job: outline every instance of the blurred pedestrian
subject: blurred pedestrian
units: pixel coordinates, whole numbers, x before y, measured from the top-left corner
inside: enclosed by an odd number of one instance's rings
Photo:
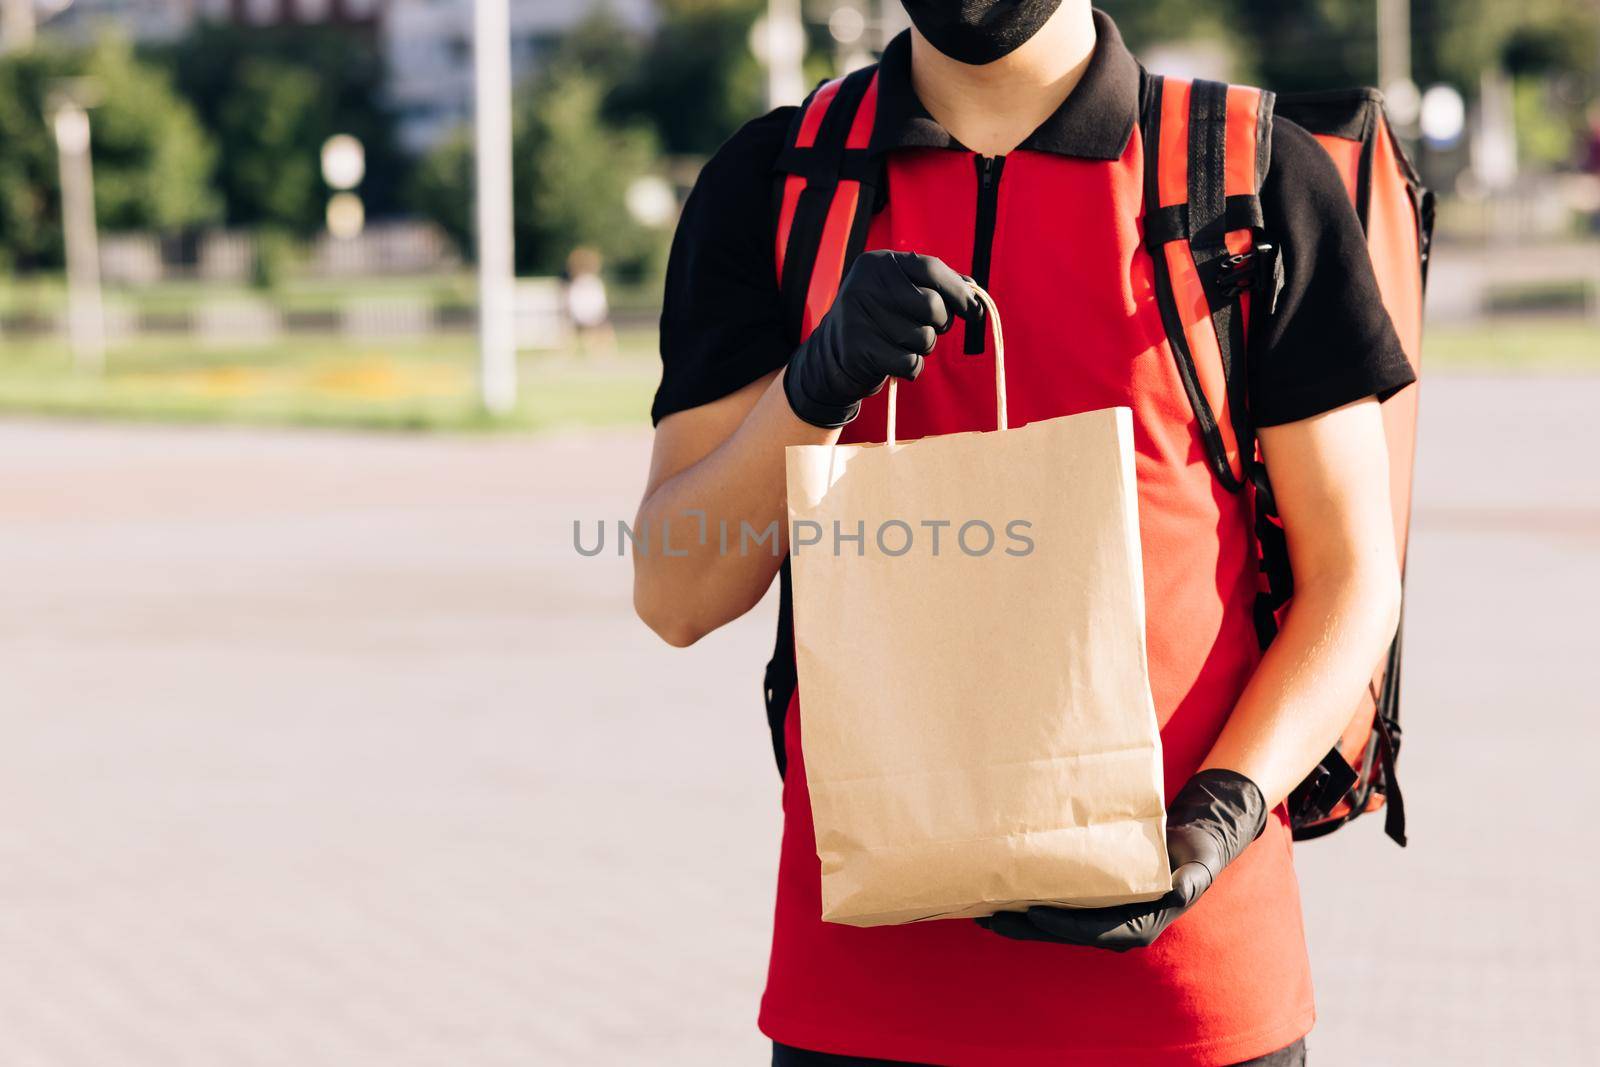
[[[564,291],[566,312],[572,327],[578,351],[582,354],[612,355],[616,349],[615,333],[610,320],[608,295],[601,273],[603,261],[599,250],[586,246],[577,246],[568,255]]]
[[[1583,171],[1593,176],[1600,177],[1600,103],[1596,103],[1589,108],[1587,112],[1580,162]]]

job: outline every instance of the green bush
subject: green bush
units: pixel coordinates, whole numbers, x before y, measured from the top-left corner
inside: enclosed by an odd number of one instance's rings
[[[153,53],[173,71],[174,80],[220,148],[216,183],[231,226],[267,225],[304,235],[322,226],[327,192],[319,168],[322,142],[337,132],[352,135],[364,144],[367,166],[360,193],[370,217],[395,211],[410,162],[397,149],[393,117],[383,103],[384,63],[375,41],[334,26],[240,26],[202,22],[182,41]]]
[[[220,206],[209,185],[216,152],[187,104],[177,96],[165,72],[137,58],[124,40],[107,37],[88,50],[45,45],[0,59],[0,253],[20,267],[56,266],[62,259],[57,153],[46,116],[49,97],[69,81],[90,107],[96,212],[99,223],[106,230],[142,229],[171,230],[215,219]]]
[[[581,244],[597,248],[612,271],[630,278],[647,274],[658,265],[667,235],[640,225],[630,215],[625,204],[628,186],[657,166],[656,139],[645,125],[614,126],[602,117],[603,84],[574,65],[563,63],[552,66],[516,94],[513,122],[514,225],[517,269],[523,273],[559,274],[571,249]],[[413,196],[416,209],[439,223],[468,254],[473,246],[474,173],[470,132],[461,129],[429,153],[420,164]]]

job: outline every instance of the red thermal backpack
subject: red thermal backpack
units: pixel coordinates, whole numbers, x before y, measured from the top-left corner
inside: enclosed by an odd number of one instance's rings
[[[1248,414],[1245,366],[1251,320],[1269,313],[1281,279],[1278,250],[1264,227],[1259,199],[1274,115],[1286,116],[1316,136],[1341,173],[1363,226],[1383,299],[1413,368],[1420,372],[1422,309],[1434,206],[1386,119],[1380,93],[1367,89],[1283,96],[1251,88],[1151,76],[1141,119],[1145,165],[1144,241],[1153,263],[1157,301],[1211,470],[1229,491],[1251,494],[1260,577],[1254,624],[1263,649],[1274,637],[1295,589],[1286,540]],[[820,85],[800,107],[777,165],[784,174],[776,235],[776,264],[785,314],[797,342],[808,334],[830,307],[842,276],[864,245],[882,179],[868,152],[877,103],[875,66]],[[1385,832],[1400,845],[1406,844],[1404,806],[1395,770],[1401,739],[1399,712],[1403,623],[1337,744],[1288,799],[1295,839],[1321,837],[1366,812],[1386,807]],[[1384,403],[1397,552],[1404,572],[1409,526],[1418,390],[1410,387]],[[787,560],[780,571],[780,609],[776,647],[765,677],[766,706],[780,772],[784,770],[783,721],[795,683],[790,575]]]

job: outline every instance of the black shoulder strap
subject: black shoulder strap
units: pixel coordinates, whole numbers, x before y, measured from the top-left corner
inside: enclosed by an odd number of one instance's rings
[[[786,775],[787,759],[785,736],[785,722],[788,706],[798,685],[794,647],[792,578],[789,560],[785,557],[779,571],[780,598],[774,652],[767,665],[763,680],[763,696],[775,761],[781,778]]]
[[[1213,473],[1226,488],[1236,492],[1251,488],[1255,513],[1255,531],[1266,581],[1255,607],[1254,622],[1262,648],[1277,634],[1276,614],[1292,597],[1293,585],[1286,544],[1266,470],[1256,459],[1254,429],[1250,421],[1245,317],[1241,309],[1241,294],[1251,291],[1251,333],[1258,335],[1272,306],[1281,276],[1276,248],[1265,238],[1259,192],[1267,168],[1275,97],[1261,91],[1256,109],[1255,172],[1249,189],[1228,190],[1228,86],[1200,79],[1190,86],[1187,114],[1178,113],[1187,124],[1185,169],[1187,196],[1185,203],[1161,206],[1159,176],[1179,161],[1160,158],[1166,78],[1152,77],[1144,118],[1146,185],[1146,242],[1155,265],[1154,286],[1168,334]],[[1229,413],[1229,424],[1240,458],[1240,474],[1233,470],[1216,416],[1199,382],[1195,351],[1178,310],[1164,247],[1176,241],[1185,242],[1206,297]],[[1227,234],[1240,230],[1253,231],[1253,247],[1247,255],[1235,255],[1226,244]]]
[[[795,338],[801,336],[807,299],[814,282],[818,254],[842,182],[860,182],[841,274],[864,246],[879,182],[877,169],[865,148],[849,148],[847,142],[859,110],[878,69],[871,65],[843,77],[826,100],[824,114],[809,145],[801,143],[807,115],[833,83],[825,83],[808,98],[795,117],[777,165],[779,170],[803,179],[804,184],[790,218],[779,221],[788,227],[779,288],[786,320]]]
[[[1211,81],[1191,85],[1188,114],[1172,116],[1185,123],[1186,149],[1183,161],[1162,157],[1163,127],[1168,79],[1151,75],[1141,124],[1144,150],[1144,239],[1154,267],[1153,286],[1168,339],[1196,421],[1208,463],[1217,479],[1230,491],[1241,491],[1247,481],[1235,475],[1216,416],[1203,388],[1192,344],[1180,311],[1165,247],[1179,240],[1189,245],[1194,257],[1194,268],[1206,290],[1220,346],[1233,339],[1235,294],[1225,297],[1217,284],[1208,280],[1227,253],[1225,238],[1230,229],[1259,227],[1259,202],[1255,197],[1235,198],[1231,204],[1226,194],[1226,86]],[[1181,163],[1186,169],[1188,201],[1162,206],[1161,190],[1167,183],[1162,176]],[[1225,383],[1232,363],[1231,345],[1223,349],[1222,369]],[[1238,410],[1233,411],[1231,428],[1238,439]],[[1235,408],[1229,383],[1230,408]],[[1187,270],[1180,257],[1178,269]]]
[[[806,117],[832,82],[818,88],[798,111],[777,166],[788,182],[800,179],[804,184],[792,206],[780,205],[779,234],[787,227],[779,285],[785,320],[796,342],[806,333],[806,309],[814,286],[821,286],[831,295],[845,272],[864,247],[881,182],[871,154],[863,148],[851,148],[847,142],[876,74],[876,66],[855,71],[838,82],[809,143],[803,143]],[[779,572],[779,609],[774,651],[764,676],[764,698],[774,754],[780,774],[786,774],[785,722],[787,709],[797,684],[794,649],[792,580],[789,561],[785,558]],[[844,182],[858,182],[842,257],[823,266],[829,275],[819,273],[818,256]]]
[[[1232,260],[1224,238],[1231,229],[1261,230],[1263,221],[1258,193],[1236,195],[1236,219],[1229,218],[1226,188],[1228,104],[1226,84],[1198,79],[1191,89],[1188,154],[1188,188],[1189,242],[1209,303],[1229,399],[1230,416],[1243,463],[1247,470],[1252,463],[1253,433],[1248,414],[1248,395],[1244,362],[1245,330],[1237,293],[1228,284],[1227,261]],[[1263,94],[1263,101],[1270,101],[1270,94]]]

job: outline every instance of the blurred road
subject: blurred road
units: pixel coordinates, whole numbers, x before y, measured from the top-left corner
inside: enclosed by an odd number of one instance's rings
[[[571,521],[631,516],[649,442],[641,433],[528,440],[396,438],[0,422],[0,1064],[9,1067],[294,1067],[754,1065],[765,1061],[753,1018],[763,978],[778,830],[777,789],[757,695],[773,604],[683,653],[662,646],[631,619],[626,561],[573,553]],[[1593,906],[1597,717],[1593,608],[1600,590],[1600,379],[1445,379],[1429,383],[1408,614],[1405,778],[1414,845],[1398,851],[1373,819],[1300,851],[1322,1021],[1310,1040],[1315,1067],[1590,1063],[1600,1042],[1600,938]]]

